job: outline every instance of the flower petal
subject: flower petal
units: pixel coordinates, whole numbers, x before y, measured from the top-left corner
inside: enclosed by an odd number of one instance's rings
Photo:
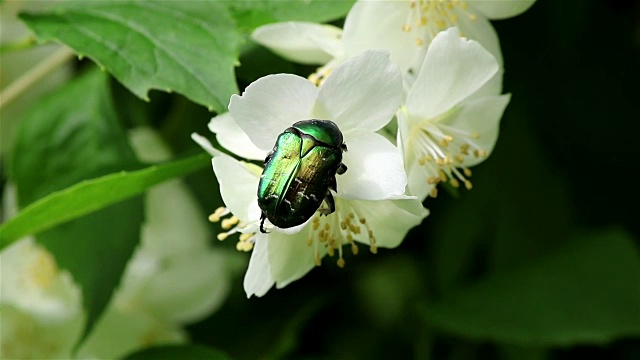
[[[240,162],[226,155],[221,155],[213,158],[212,162],[214,171],[219,183],[221,196],[227,208],[242,221],[246,222],[256,220],[250,217],[250,211],[257,202],[257,193],[259,177]]]
[[[456,8],[457,18],[456,25],[459,29],[461,35],[468,39],[474,40],[478,42],[495,57],[499,64],[502,65],[502,54],[498,35],[491,23],[483,16],[478,16],[472,17],[469,13],[473,9],[461,10]]]
[[[203,248],[192,252],[177,254],[165,260],[164,264],[146,285],[144,289],[145,304],[148,310],[153,312],[156,316],[170,323],[186,324],[200,320],[220,307],[225,299],[230,289],[230,275],[226,270],[225,255]]]
[[[400,195],[404,193],[407,181],[402,159],[399,150],[387,139],[380,134],[363,131],[349,133],[345,141],[349,150],[344,154],[343,162],[348,168],[346,173],[336,176],[338,195],[343,198],[350,199],[377,200],[389,198],[395,195]]]
[[[169,148],[164,142],[159,132],[152,128],[144,126],[139,127],[128,130],[128,139],[138,159],[143,162],[150,163],[156,163],[169,160],[173,157]]]
[[[445,112],[475,92],[489,80],[498,71],[499,66],[494,57],[477,42],[461,38],[457,28],[451,28],[438,34],[429,47],[424,62],[417,79],[408,94],[406,105],[409,113],[419,118],[432,118]]]
[[[164,256],[197,249],[201,249],[209,244],[211,236],[210,232],[211,226],[201,215],[203,210],[198,206],[197,200],[186,185],[177,179],[150,188],[145,195],[145,221],[142,226],[141,233],[141,241],[145,249],[156,255]]]
[[[423,36],[418,35],[419,30],[414,28],[407,32],[402,30],[409,17],[411,9],[409,1],[360,1],[355,3],[346,18],[344,27],[343,40],[346,58],[350,58],[370,49],[382,49],[390,51],[391,60],[398,65],[403,73],[407,71],[421,52],[421,47],[416,45],[416,39]]]
[[[314,259],[315,254],[313,248],[309,247],[306,242],[310,227],[308,227],[297,233],[292,235],[275,232],[269,234],[269,249],[268,251],[272,274],[276,282],[276,287],[279,289],[302,277],[307,273],[315,266]]]
[[[397,129],[396,144],[398,144],[398,148],[401,155],[405,163],[414,159],[409,159],[412,155],[411,149],[405,149],[405,145],[408,141],[411,128],[408,115],[406,109],[403,105],[396,114],[397,125]]]
[[[389,122],[402,101],[402,80],[400,72],[397,66],[391,62],[386,52],[370,50],[337,66],[320,88],[313,112],[314,115],[321,119],[333,120],[340,128],[344,132],[354,129],[377,131]]]
[[[407,163],[407,192],[408,194],[416,197],[421,200],[424,200],[435,186],[435,185],[427,182],[428,178],[439,175],[431,171],[425,166],[421,166],[418,161],[412,161]]]
[[[251,35],[253,40],[262,45],[269,48],[275,53],[291,61],[307,64],[324,64],[330,61],[333,57],[337,56],[341,53],[342,43],[340,39],[342,34],[342,29],[331,25],[320,24],[308,22],[282,22],[265,25],[258,28]]]
[[[237,155],[250,160],[264,160],[267,154],[267,151],[261,150],[255,146],[248,136],[237,124],[229,112],[213,117],[208,125],[210,131],[216,134],[216,138],[221,146]]]
[[[118,359],[143,348],[159,345],[166,345],[186,343],[186,334],[180,327],[174,324],[164,322],[141,310],[128,308],[124,306],[116,306],[110,305],[104,312],[95,326],[77,351],[77,357],[84,359]]]
[[[86,322],[84,314],[79,305],[74,317],[53,321],[49,319],[44,319],[26,309],[22,309],[10,303],[2,302],[1,315],[1,351],[2,359],[69,359],[77,357],[74,348],[80,339]],[[4,282],[4,270],[2,279]]]
[[[276,74],[263,77],[250,84],[244,91],[242,96],[235,95],[231,97],[229,108],[231,114],[238,125],[249,137],[254,144],[263,151],[270,151],[274,145],[278,135],[295,122],[301,120],[309,119],[317,93],[317,88],[307,79],[292,74]]]
[[[502,93],[502,87],[504,71],[501,67],[496,74],[474,93],[465,100],[469,100],[486,96],[493,95],[498,95]]]
[[[487,1],[481,1],[473,0],[468,3],[490,19],[502,19],[512,17],[521,14],[530,8],[535,2],[535,0],[519,0]]]
[[[486,18],[482,17],[478,17],[473,20],[467,15],[462,15],[458,17],[458,26],[461,32],[467,38],[478,42],[488,51],[494,56],[500,67],[496,74],[467,99],[480,97],[490,95],[497,95],[501,93],[504,73],[503,64],[503,59],[498,36],[494,28]]]
[[[82,310],[80,288],[73,280],[69,272],[58,268],[54,257],[48,250],[37,243],[33,237],[25,237],[2,251],[1,258],[2,281],[0,283],[0,300],[3,305],[10,304],[36,318],[41,322],[64,322],[78,315]]]
[[[359,217],[366,217],[366,223],[370,230],[372,230],[376,240],[376,245],[380,247],[393,248],[400,244],[409,230],[420,223],[429,214],[428,210],[424,208],[418,199],[412,198],[409,199],[374,201],[352,200],[351,204],[357,212]],[[356,236],[355,240],[367,244],[371,243],[366,235],[363,239]]]
[[[224,154],[223,153],[215,148],[208,139],[196,133],[192,133],[191,136],[192,140],[194,141],[200,146],[208,153],[212,156],[220,156],[218,155]]]
[[[451,121],[450,126],[471,133],[477,133],[479,137],[473,140],[475,144],[485,151],[490,154],[496,143],[499,131],[499,124],[505,109],[510,100],[510,94],[498,96],[489,96],[472,100],[464,103],[460,110]],[[464,166],[472,166],[484,160],[484,157],[477,158],[472,156],[467,156],[464,162]]]
[[[270,240],[266,234],[257,234],[255,243],[247,271],[243,282],[244,288],[248,299],[253,295],[260,297],[265,295],[275,282],[271,274],[272,272],[270,264],[268,247],[269,247]]]

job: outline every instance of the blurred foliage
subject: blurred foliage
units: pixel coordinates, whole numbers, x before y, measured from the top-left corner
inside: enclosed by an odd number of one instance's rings
[[[190,345],[184,346],[172,345],[174,346],[160,346],[143,350],[130,355],[125,358],[125,360],[142,360],[146,359],[169,360],[196,359],[223,360],[227,360],[232,359],[223,353],[203,347]]]
[[[238,273],[226,305],[206,319],[187,328],[194,346],[147,349],[128,358],[228,358],[216,349],[235,359],[361,359],[365,358],[474,359],[554,359],[577,358],[640,359],[640,224],[637,208],[640,192],[633,179],[640,166],[637,136],[640,130],[637,86],[640,76],[640,7],[636,1],[593,0],[538,1],[529,11],[515,18],[493,22],[501,41],[506,69],[504,89],[514,95],[502,121],[501,135],[493,155],[473,172],[474,188],[454,198],[445,193],[424,203],[432,212],[420,227],[413,229],[398,249],[348,256],[345,270],[327,262],[299,281],[258,299],[246,299]],[[309,9],[303,0],[295,3],[242,1],[229,3],[193,2],[187,18],[172,33],[177,44],[194,35],[201,24],[217,35],[217,48],[187,55],[201,58],[198,63],[180,61],[180,55],[166,49],[154,83],[140,82],[131,68],[149,75],[144,53],[132,54],[127,65],[115,62],[107,40],[88,42],[81,33],[65,30],[68,24],[84,25],[85,33],[116,25],[108,21],[121,11],[102,2],[95,8],[71,5],[55,13],[21,15],[41,40],[55,39],[103,65],[120,83],[112,81],[87,60],[76,62],[74,79],[36,104],[19,118],[1,121],[19,123],[8,164],[5,156],[0,173],[18,185],[20,208],[84,180],[141,168],[124,137],[125,130],[143,124],[157,128],[180,159],[201,152],[189,138],[191,132],[207,133],[206,125],[211,116],[206,107],[223,110],[229,95],[262,75],[277,72],[309,73],[309,68],[289,63],[248,41],[247,34],[259,24],[290,19],[328,21],[343,17],[352,2],[313,2]],[[87,333],[104,308],[137,241],[143,214],[141,197],[132,198],[39,234],[38,238],[82,287],[89,318]],[[208,168],[189,175],[185,180],[208,214],[221,204],[214,175]],[[155,15],[169,16],[165,7],[161,12],[143,12],[141,2],[126,1],[133,14],[140,44],[156,41]],[[213,241],[215,246],[233,248],[234,243]],[[201,81],[210,82],[199,87],[190,86]]]
[[[132,149],[127,142],[123,131],[118,122],[107,86],[107,75],[93,70],[33,107],[21,122],[15,141],[10,168],[10,177],[17,185],[18,206],[22,208],[52,193],[84,180],[108,174],[118,170],[132,169],[139,166]],[[70,270],[75,280],[83,288],[83,302],[88,314],[88,332],[106,306],[135,247],[143,218],[142,198],[133,198],[39,234],[38,239],[55,257],[60,266]],[[91,266],[100,258],[104,261],[99,267]],[[106,258],[100,254],[110,254]]]

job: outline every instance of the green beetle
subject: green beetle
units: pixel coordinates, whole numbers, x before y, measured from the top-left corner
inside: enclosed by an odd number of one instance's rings
[[[342,153],[348,149],[343,142],[343,135],[335,123],[331,121],[311,119],[297,122],[280,134],[273,149],[267,156],[264,162],[265,166],[258,187],[258,204],[262,211],[260,226],[260,231],[265,234],[264,223],[267,218],[274,225],[281,228],[290,228],[301,224],[308,220],[325,200],[329,209],[320,209],[321,214],[327,215],[335,211],[335,203],[330,190],[337,191],[336,174],[344,174],[348,168],[342,163]]]

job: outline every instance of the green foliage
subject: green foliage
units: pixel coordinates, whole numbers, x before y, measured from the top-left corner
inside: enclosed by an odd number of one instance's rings
[[[618,337],[640,335],[640,258],[630,237],[619,229],[577,237],[548,255],[521,265],[518,270],[496,274],[470,288],[461,290],[443,298],[435,304],[425,305],[422,310],[425,318],[432,326],[467,337],[504,343],[540,346],[565,346],[577,343],[607,343]]]
[[[108,76],[98,71],[93,71],[43,100],[33,107],[21,122],[15,139],[10,170],[11,177],[18,185],[18,194],[19,207],[22,208],[53,192],[67,187],[79,181],[125,168],[132,169],[140,166],[126,139],[124,132],[120,127],[115,110],[112,106],[107,84]]]
[[[67,188],[53,193],[29,205],[17,216],[11,219],[0,227],[0,248],[4,248],[15,240],[30,234],[36,234],[47,229],[90,213],[144,192],[149,187],[172,178],[183,176],[202,168],[209,164],[209,155],[202,154],[186,159],[159,165],[154,165],[141,170],[129,172],[125,171],[114,173],[90,180],[85,180]]]
[[[349,10],[355,1],[353,0],[338,0],[334,1],[318,0],[238,0],[229,3],[229,7],[241,30],[248,31],[255,29],[257,27],[268,23],[294,20],[299,21],[326,22],[338,19],[344,16]]]
[[[217,360],[232,360],[229,356],[217,350],[201,346],[189,345],[168,345],[149,348],[129,355],[123,359],[126,360],[143,360],[147,359],[168,360],[196,360],[200,359]]]
[[[230,95],[237,92],[233,71],[234,64],[237,60],[239,39],[233,25],[233,20],[223,3],[212,1],[189,1],[185,2],[163,1],[94,1],[89,7],[86,3],[74,1],[60,6],[56,12],[25,14],[21,17],[41,41],[55,41],[63,43],[70,47],[80,56],[89,57],[108,71],[136,95],[146,100],[149,89],[178,92],[201,104],[220,113],[225,108]]]
[[[127,0],[123,1],[92,1],[90,6],[80,1],[64,2],[53,11],[41,13],[25,13],[20,16],[41,41],[53,41],[62,43],[70,47],[81,57],[89,57],[108,71],[132,92],[141,98],[148,100],[148,91],[152,89],[179,93],[215,112],[224,112],[230,95],[238,92],[234,72],[239,57],[240,31],[247,32],[260,25],[276,21],[295,20],[324,21],[336,19],[344,15],[352,5],[351,1],[332,2],[322,1],[245,1],[229,2],[207,1],[188,1],[184,2]]]
[[[92,71],[61,89],[33,107],[20,124],[12,156],[11,179],[16,185],[19,208],[23,208],[50,194],[84,180],[108,174],[118,170],[135,168],[139,165],[118,122],[107,86],[108,77],[104,73]],[[142,198],[134,198],[39,234],[37,240],[53,254],[60,267],[69,270],[82,289],[84,306],[87,312],[87,332],[89,331],[107,304],[138,241],[143,215]],[[72,202],[49,210],[71,211]],[[34,225],[38,219],[25,219]],[[71,213],[57,215],[72,218]],[[76,204],[83,199],[75,199]]]

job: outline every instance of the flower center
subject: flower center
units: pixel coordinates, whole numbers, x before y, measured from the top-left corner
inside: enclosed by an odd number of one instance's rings
[[[258,221],[250,222],[241,222],[236,216],[231,214],[230,210],[224,207],[219,207],[214,213],[209,216],[209,221],[214,223],[221,222],[221,227],[226,232],[221,232],[217,235],[217,239],[221,241],[225,240],[231,235],[238,233],[240,233],[238,242],[236,245],[236,250],[247,252],[252,250],[255,242],[255,235],[259,227]]]
[[[429,42],[429,39],[433,39],[439,32],[446,29],[457,25],[459,16],[466,16],[472,21],[477,20],[477,15],[469,13],[467,2],[459,0],[414,0],[409,2],[410,11],[409,11],[406,22],[402,26],[402,31],[408,33],[412,33],[414,29],[419,30],[416,34],[415,44],[419,46]],[[460,36],[465,36],[461,32]]]
[[[373,231],[367,222],[366,218],[347,202],[336,197],[336,212],[324,217],[318,210],[313,216],[311,222],[303,231],[307,231],[307,245],[313,248],[316,266],[321,266],[321,249],[325,248],[329,256],[333,257],[337,254],[337,263],[340,268],[345,266],[342,245],[349,244],[354,255],[358,255],[359,249],[357,242],[369,244],[369,249],[373,254],[377,253],[376,239]],[[255,236],[259,228],[259,221],[246,223],[242,222],[225,207],[219,207],[214,213],[209,216],[209,221],[214,223],[221,222],[221,226],[224,231],[217,235],[218,240],[222,241],[239,232],[239,240],[236,246],[236,250],[247,252],[253,249],[255,241]]]
[[[486,157],[488,153],[478,145],[477,140],[481,136],[477,133],[473,133],[444,124],[441,120],[451,115],[447,113],[433,119],[427,119],[417,122],[410,131],[407,147],[414,153],[414,160],[418,161],[419,165],[426,167],[428,172],[427,183],[434,185],[448,181],[452,186],[458,188],[461,183],[469,190],[473,187],[468,178],[473,174],[465,165],[468,159]],[[431,198],[437,196],[437,189],[435,185],[430,194]]]
[[[35,287],[42,289],[46,289],[51,286],[57,273],[57,266],[52,255],[43,249],[38,248],[35,258],[28,268],[27,274],[30,283]]]
[[[331,73],[334,68],[341,62],[337,59],[333,59],[323,66],[317,68],[315,72],[308,76],[308,80],[318,87],[322,85],[327,78]]]
[[[333,257],[337,254],[337,265],[341,268],[345,266],[345,261],[343,257],[343,245],[349,244],[354,255],[358,254],[359,248],[355,241],[369,244],[369,248],[372,253],[377,253],[376,239],[373,231],[367,222],[366,218],[347,202],[335,197],[336,203],[336,212],[326,216],[321,216],[318,211],[312,218],[311,225],[308,229],[307,245],[313,248],[316,266],[321,266],[321,248],[325,247],[329,256]]]

